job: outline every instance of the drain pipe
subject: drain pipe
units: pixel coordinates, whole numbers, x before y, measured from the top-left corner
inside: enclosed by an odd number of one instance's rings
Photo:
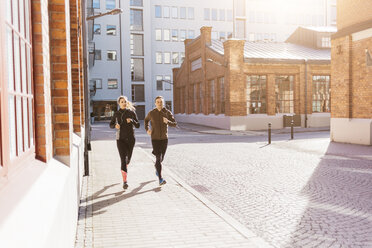
[[[305,128],[307,128],[307,59],[304,59],[305,69]]]

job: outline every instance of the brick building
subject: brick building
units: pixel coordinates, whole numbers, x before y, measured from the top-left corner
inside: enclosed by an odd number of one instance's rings
[[[85,133],[83,40],[82,11],[82,0],[8,0],[1,3],[0,12],[0,163],[0,247],[73,247],[75,239],[82,176],[84,167]]]
[[[285,116],[293,116],[296,125],[310,127],[329,126],[330,114],[330,49],[321,45],[318,40],[331,35],[332,31],[328,31],[323,35],[315,35],[312,43],[308,46],[293,43],[253,42],[231,39],[224,42],[211,39],[211,27],[202,27],[200,36],[193,40],[185,40],[185,60],[180,68],[173,69],[175,113],[178,121],[195,123],[233,130],[258,130],[267,128],[268,123],[272,123],[272,127],[277,129],[287,125],[291,119]],[[319,32],[315,29],[310,32]],[[294,33],[302,31],[298,29]]]
[[[341,142],[369,145],[372,145],[372,14],[372,2],[369,0],[359,0],[355,1],[339,0],[337,8],[338,28],[338,32],[332,36],[332,47],[331,51],[332,63],[332,102],[331,125],[331,140]]]

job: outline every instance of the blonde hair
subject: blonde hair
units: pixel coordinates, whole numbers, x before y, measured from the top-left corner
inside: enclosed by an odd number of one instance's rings
[[[134,111],[135,111],[135,108],[133,103],[129,101],[127,97],[125,96],[119,96],[117,100],[118,105],[119,104],[121,99],[124,99],[126,103],[126,108],[131,110]]]

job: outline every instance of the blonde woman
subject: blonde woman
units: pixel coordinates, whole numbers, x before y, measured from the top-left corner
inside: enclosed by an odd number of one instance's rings
[[[123,186],[124,190],[128,188],[127,179],[127,168],[130,162],[135,142],[134,127],[139,128],[140,126],[137,116],[135,112],[135,108],[132,103],[128,100],[126,96],[120,96],[117,100],[118,105],[119,103],[120,109],[115,112],[111,119],[110,128],[116,128],[117,132],[116,138],[117,140],[117,147],[120,155],[121,161],[121,171],[123,182]]]

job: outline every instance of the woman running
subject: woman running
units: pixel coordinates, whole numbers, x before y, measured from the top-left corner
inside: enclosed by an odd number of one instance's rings
[[[117,147],[120,155],[121,161],[121,172],[123,180],[123,188],[126,189],[128,188],[127,179],[127,168],[130,162],[132,155],[133,149],[135,144],[134,127],[139,128],[140,126],[137,116],[135,112],[135,108],[132,103],[128,100],[126,96],[121,96],[116,100],[120,107],[120,109],[112,116],[110,124],[110,128],[117,128],[117,133],[116,137],[117,141]]]

